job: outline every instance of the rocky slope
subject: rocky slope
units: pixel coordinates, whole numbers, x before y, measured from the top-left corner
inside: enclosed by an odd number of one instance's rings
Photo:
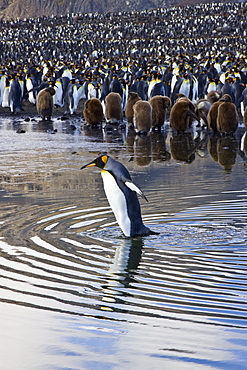
[[[116,1],[112,0],[50,0],[0,0],[0,18],[7,20],[21,18],[29,18],[46,16],[57,15],[65,15],[68,13],[94,13],[132,11],[142,11],[142,10],[168,6],[177,4],[181,5],[190,4],[190,5],[198,3],[207,2],[204,0],[120,0]]]
[[[155,8],[163,6],[166,2],[165,0],[118,0],[117,2],[112,0],[73,0],[75,1],[67,0],[0,0],[0,18],[7,19],[25,18],[56,15],[64,15],[68,13],[77,13],[114,12],[136,10],[140,11],[146,9]]]

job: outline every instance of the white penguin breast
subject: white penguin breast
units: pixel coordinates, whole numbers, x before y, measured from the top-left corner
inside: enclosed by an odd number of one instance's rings
[[[179,92],[184,94],[187,97],[189,97],[190,89],[190,81],[188,80],[184,80],[181,85]]]
[[[112,175],[108,171],[102,170],[101,174],[103,181],[105,193],[109,203],[115,216],[117,221],[125,236],[130,236],[131,223],[128,215],[127,208],[127,204],[125,196],[121,189],[119,187],[116,181]]]

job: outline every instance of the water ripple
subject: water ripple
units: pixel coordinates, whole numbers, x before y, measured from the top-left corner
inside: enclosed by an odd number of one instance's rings
[[[176,214],[161,213],[157,214],[144,214],[144,222],[161,234],[144,238],[124,238],[108,207],[100,207],[81,209],[75,206],[65,208],[46,210],[41,214],[34,208],[23,209],[18,221],[21,226],[21,231],[15,232],[15,218],[7,223],[3,222],[4,235],[0,240],[1,290],[1,301],[21,305],[88,316],[103,317],[113,320],[119,319],[119,313],[127,313],[135,321],[144,321],[151,317],[167,318],[184,321],[195,321],[210,324],[239,327],[247,327],[246,313],[247,283],[247,261],[246,244],[247,238],[246,215],[247,203],[244,197],[233,201],[215,201],[200,207],[189,208]]]

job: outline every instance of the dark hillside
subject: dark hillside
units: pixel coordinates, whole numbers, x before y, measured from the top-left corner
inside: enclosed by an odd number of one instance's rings
[[[67,13],[94,13],[139,11],[158,8],[162,7],[166,7],[177,4],[182,5],[188,4],[192,5],[205,2],[206,1],[194,0],[120,0],[116,1],[110,0],[48,0],[0,0],[0,18],[7,20],[21,18],[32,18],[34,17],[67,15]]]

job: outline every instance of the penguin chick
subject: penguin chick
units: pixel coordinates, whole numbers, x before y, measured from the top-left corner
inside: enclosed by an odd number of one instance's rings
[[[215,102],[214,102],[210,108],[210,109],[207,116],[208,126],[208,128],[212,130],[212,131],[216,133],[217,131],[217,125],[218,109],[220,105],[221,103],[222,105],[222,101],[217,101]]]
[[[211,91],[207,94],[206,99],[210,101],[211,103],[212,104],[217,101],[221,98],[221,93],[219,91],[213,90]]]
[[[165,121],[166,116],[167,108],[169,108],[171,104],[171,101],[169,97],[163,96],[157,96],[159,95],[152,97],[149,101],[150,104],[152,108],[152,130],[155,130],[156,127],[159,132],[160,132],[161,128],[163,125]]]
[[[126,104],[125,114],[127,121],[131,124],[133,124],[134,111],[133,108],[134,105],[137,101],[142,100],[140,96],[135,92],[129,92],[129,97]]]
[[[138,194],[147,200],[143,193],[132,181],[128,171],[124,165],[105,154],[98,156],[94,161],[80,168],[83,169],[87,167],[96,166],[100,168],[105,192],[107,198],[118,223],[126,237],[143,236],[148,236],[146,235],[157,234],[144,225],[142,220],[140,206],[137,194]]]
[[[134,123],[135,131],[139,134],[146,134],[150,131],[152,123],[152,108],[150,103],[149,102],[140,100],[135,103],[133,107],[134,113],[133,121]]]
[[[181,97],[176,100],[176,101],[171,110],[170,115],[170,126],[175,130],[178,132],[183,132],[187,130],[190,126],[194,119],[200,122],[200,121],[196,114],[195,113],[195,108],[191,100],[185,97]]]
[[[105,109],[105,113],[107,121],[110,123],[118,123],[122,121],[123,119],[123,115],[121,101],[122,99],[119,93],[114,92],[110,92],[106,97],[105,101],[106,101]]]
[[[36,106],[38,113],[38,115],[39,113],[44,121],[47,117],[47,120],[50,120],[52,115],[53,107],[53,95],[55,95],[55,90],[53,87],[49,87],[42,90],[38,93],[37,99]]]
[[[217,127],[217,129],[219,132],[228,134],[233,133],[237,130],[238,124],[238,115],[237,110],[235,105],[232,101],[231,96],[228,94],[224,94],[222,98],[218,100],[223,103],[218,106]]]
[[[87,124],[94,126],[102,122],[104,116],[103,113],[103,108],[101,102],[98,98],[92,98],[88,100],[87,100],[84,105],[83,114]]]
[[[212,105],[212,104],[209,100],[205,99],[200,99],[195,105],[195,112],[196,114],[200,120],[201,126],[206,126],[208,129],[208,123],[207,116],[210,109]]]

